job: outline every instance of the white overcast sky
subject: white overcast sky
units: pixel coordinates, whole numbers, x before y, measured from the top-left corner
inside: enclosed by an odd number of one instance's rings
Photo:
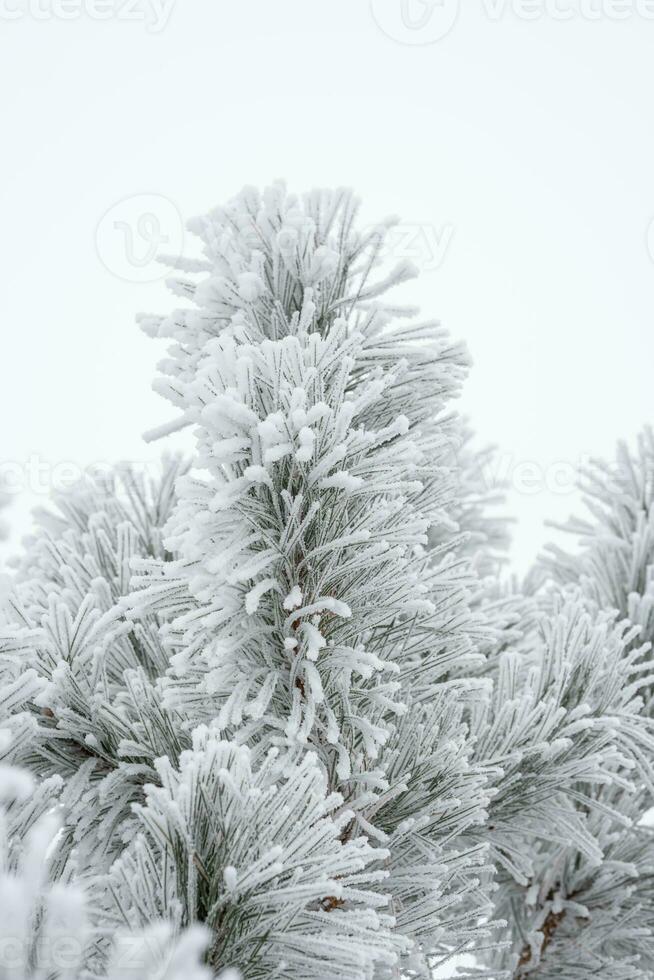
[[[429,9],[418,0],[250,0],[241,3],[192,0],[135,5],[124,0],[0,0],[0,77],[3,89],[0,182],[3,353],[0,386],[3,423],[0,462],[29,487],[14,499],[8,515],[13,527],[12,548],[29,527],[29,513],[55,464],[153,458],[159,448],[144,447],[139,434],[171,417],[170,407],[149,389],[160,350],[132,322],[137,311],[165,311],[175,303],[145,261],[152,238],[165,235],[176,249],[182,220],[223,201],[248,182],[260,185],[282,175],[298,191],[317,185],[352,185],[363,198],[365,221],[396,213],[406,222],[396,248],[422,263],[424,275],[406,294],[467,342],[475,363],[462,402],[482,440],[498,443],[504,471],[514,482],[509,508],[517,517],[513,560],[524,570],[548,536],[544,519],[560,519],[576,506],[568,470],[587,454],[612,454],[615,441],[654,420],[653,365],[654,262],[648,251],[648,228],[654,216],[654,4],[639,0],[524,0],[522,7],[497,0],[442,1]]]

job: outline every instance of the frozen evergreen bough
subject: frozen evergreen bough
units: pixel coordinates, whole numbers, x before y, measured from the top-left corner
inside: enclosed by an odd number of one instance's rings
[[[430,614],[411,616],[416,577],[402,595],[399,569],[430,571],[429,596],[437,595],[453,569],[463,569],[464,542],[456,539],[451,518],[474,531],[485,520],[472,494],[456,499],[453,491],[467,485],[449,465],[456,427],[438,415],[443,387],[442,352],[427,346],[428,331],[408,330],[421,344],[407,350],[390,314],[348,275],[358,262],[366,276],[374,263],[360,262],[360,242],[350,231],[348,199],[333,251],[320,234],[338,219],[337,197],[314,195],[302,210],[275,188],[262,200],[250,193],[196,225],[205,245],[207,279],[176,281],[175,288],[200,308],[146,321],[148,330],[177,339],[159,386],[197,427],[200,456],[210,480],[188,482],[170,526],[170,543],[183,557],[163,568],[141,563],[146,605],[171,619],[169,640],[174,659],[166,697],[179,705],[194,701],[201,714],[207,693],[219,726],[239,739],[268,739],[290,750],[308,742],[360,815],[358,830],[390,847],[388,888],[399,928],[432,963],[455,934],[443,909],[456,907],[462,943],[474,936],[488,907],[469,898],[478,895],[478,879],[455,870],[460,853],[479,862],[489,843],[500,865],[525,885],[525,867],[512,852],[516,832],[525,855],[539,838],[568,837],[574,847],[594,849],[583,802],[596,782],[626,781],[625,770],[653,748],[626,659],[622,675],[623,636],[579,637],[582,607],[573,603],[551,626],[554,635],[535,640],[531,621],[521,657],[508,656],[518,681],[509,728],[502,679],[494,700],[477,680],[469,643],[483,640],[462,596],[451,590],[443,603],[450,616],[456,599],[462,616],[457,660],[441,672],[429,657],[440,626]],[[333,650],[354,652],[380,635],[398,678],[399,704],[391,697],[371,715],[380,742],[340,726],[339,714],[351,725],[343,704],[368,708],[375,673],[344,691]],[[451,807],[447,820],[431,784],[415,780],[429,759],[430,773],[451,772],[438,739],[424,756],[406,751],[433,730],[435,718],[449,734],[468,730],[459,743],[456,790],[471,805]],[[433,549],[422,566],[424,541],[414,536],[410,549],[370,551],[369,542],[385,544],[376,509],[380,497],[383,511],[400,496],[402,531],[419,514]],[[384,775],[382,795],[398,781],[403,790],[382,805],[361,795],[370,764],[375,778]],[[566,671],[561,646],[572,659],[570,690],[551,681],[552,663]],[[376,598],[391,559],[394,579],[378,605],[367,601],[366,586]],[[429,841],[432,867],[446,870],[444,880],[418,869]],[[388,452],[364,437],[381,424]],[[367,614],[388,615],[369,637]],[[619,723],[626,724],[621,756],[613,746]],[[612,675],[600,672],[604,645],[609,652]],[[350,600],[349,565],[356,569],[356,600]],[[414,489],[397,481],[409,476],[428,478]],[[427,401],[416,384],[416,362],[421,365]],[[386,435],[397,419],[395,403],[408,423]],[[539,683],[528,680],[540,666],[529,658],[545,659]],[[358,536],[342,536],[343,512]],[[418,818],[408,835],[399,815]],[[504,621],[500,647],[515,637]],[[387,481],[380,495],[377,482],[380,461]],[[452,717],[444,705],[454,691],[457,703]],[[405,632],[414,641],[405,667]],[[445,849],[442,829],[455,820]],[[410,470],[405,471],[406,441],[411,444]],[[421,639],[422,623],[438,627]],[[307,603],[304,570],[312,574]],[[477,833],[490,805],[490,822]],[[528,601],[521,618],[533,619]],[[398,772],[397,755],[408,768]]]
[[[648,980],[654,968],[654,900],[652,896],[652,880],[654,873],[654,838],[652,829],[637,824],[646,802],[641,795],[616,789],[598,794],[597,804],[612,809],[619,818],[597,806],[589,822],[591,832],[601,851],[601,860],[556,841],[540,845],[532,852],[533,876],[527,889],[505,889],[504,905],[497,909],[512,917],[515,942],[509,961],[516,980],[532,977],[548,980],[578,980],[598,976],[621,980]]]
[[[96,937],[86,896],[79,885],[62,882],[49,883],[50,854],[60,822],[52,807],[54,798],[47,783],[35,784],[28,771],[2,765],[0,774],[0,980],[91,980],[92,975],[86,968],[92,956]],[[209,980],[213,973],[201,963],[209,937],[206,930],[198,926],[183,932],[176,940],[170,922],[152,920],[142,932],[117,931],[112,937],[107,969],[102,974],[103,980]],[[10,739],[9,732],[0,731],[0,742],[5,750]],[[221,980],[238,980],[238,975],[224,973]]]
[[[580,850],[588,850],[591,857],[599,854],[575,810],[592,809],[592,784],[610,782],[612,773],[621,774],[622,781],[632,768],[640,766],[642,779],[651,781],[649,762],[654,746],[648,723],[640,714],[639,690],[647,681],[637,667],[640,649],[627,650],[631,634],[607,620],[596,625],[574,598],[553,616],[542,621],[543,642],[536,662],[514,651],[502,656],[492,698],[476,710],[471,719],[477,757],[500,770],[490,808],[490,821],[483,829],[493,843],[499,860],[518,882],[526,886],[530,879],[531,855],[526,843],[531,837],[560,834],[564,812],[566,833]]]
[[[484,655],[483,671],[492,674],[497,670],[500,654],[532,632],[538,607],[527,583],[520,585],[514,576],[507,573],[511,518],[505,512],[505,493],[508,486],[497,478],[496,449],[492,446],[478,447],[474,444],[473,433],[464,422],[461,427],[459,444],[453,450],[453,465],[456,481],[454,496],[448,512],[452,522],[450,526],[444,525],[432,526],[429,531],[429,547],[435,550],[455,549],[460,556],[468,559],[475,574],[475,580],[469,600],[470,609],[481,615],[489,627],[488,638],[478,646]]]
[[[14,732],[8,760],[24,766],[43,781],[62,780],[61,806],[68,811],[56,858],[64,867],[73,848],[77,865],[89,863],[97,873],[117,855],[133,801],[141,799],[144,785],[154,777],[153,759],[165,754],[174,760],[189,741],[178,720],[162,708],[154,686],[169,664],[158,635],[159,624],[152,618],[133,623],[126,617],[120,601],[129,592],[130,562],[134,555],[165,555],[160,532],[171,508],[175,478],[184,469],[177,460],[165,460],[160,477],[151,479],[127,467],[89,480],[56,500],[59,509],[44,512],[16,572],[14,590],[7,603],[4,625],[0,625],[0,667],[3,681],[0,721]]]
[[[654,433],[647,427],[638,437],[636,452],[631,452],[625,443],[619,444],[615,461],[594,460],[584,471],[581,487],[591,520],[572,519],[562,528],[577,537],[580,545],[578,552],[569,554],[560,547],[551,545],[542,563],[544,571],[563,583],[579,580],[589,597],[603,609],[615,609],[623,616],[641,627],[640,639],[652,642],[654,638]]]
[[[637,765],[630,779],[618,770],[619,780],[607,785],[599,782],[583,801],[582,813],[593,843],[591,850],[570,839],[541,841],[533,855],[527,889],[508,887],[501,889],[498,909],[514,922],[514,976],[578,979],[598,975],[624,980],[654,976],[653,916],[654,910],[651,815],[652,804],[651,779],[652,750],[645,743],[634,759]],[[583,487],[594,522],[571,521],[565,528],[580,536],[581,548],[571,555],[552,545],[536,574],[566,586],[578,582],[581,607],[596,620],[624,619],[619,628],[624,654],[617,663],[630,664],[631,686],[625,676],[622,689],[637,693],[633,681],[638,684],[637,721],[648,741],[651,737],[652,629],[650,616],[652,569],[651,515],[654,499],[652,436],[648,429],[640,436],[636,455],[620,444],[615,464],[595,461],[586,472]],[[619,747],[627,727],[622,721],[617,727],[609,748]]]
[[[298,978],[364,978],[371,975],[373,965],[394,964],[398,945],[384,901],[370,887],[386,873],[370,867],[379,863],[380,854],[360,838],[343,842],[343,833],[353,818],[339,795],[327,794],[326,779],[310,753],[299,764],[282,766],[274,748],[254,771],[248,748],[225,742],[202,726],[194,731],[193,749],[183,753],[178,771],[165,759],[158,763],[161,786],[148,788],[146,805],[136,809],[142,831],[115,864],[109,878],[110,914],[117,927],[127,918],[135,928],[166,916],[179,927],[198,920],[211,926],[213,938],[208,960],[213,967],[236,962],[246,977],[265,978],[277,975]]]
[[[485,814],[484,778],[469,769],[463,717],[467,701],[483,696],[484,684],[469,675],[482,661],[474,646],[484,632],[469,612],[467,590],[474,581],[455,543],[429,550],[429,528],[453,527],[446,510],[453,504],[456,478],[451,457],[459,427],[443,410],[463,379],[467,357],[435,324],[414,324],[407,310],[385,306],[379,297],[413,273],[404,265],[375,281],[384,228],[360,236],[354,225],[356,203],[347,192],[318,192],[298,201],[276,185],[261,197],[249,189],[228,207],[194,223],[205,250],[196,279],[181,277],[172,287],[196,306],[143,322],[148,332],[175,339],[157,386],[182,410],[181,422],[196,425],[199,473],[179,482],[179,502],[168,524],[166,544],[180,556],[174,562],[140,561],[134,609],[163,617],[173,664],[164,685],[166,705],[214,722],[229,738],[278,747],[290,757],[311,748],[327,772],[329,789],[341,792],[355,813],[348,836],[365,834],[381,848],[390,843],[389,876],[378,890],[391,901],[399,930],[422,956],[439,957],[485,933],[489,904],[479,878],[485,847],[459,847],[458,842]],[[423,783],[422,769],[444,787],[439,802]],[[435,705],[449,702],[436,723],[429,716]],[[462,907],[459,931],[452,926],[452,908]],[[397,742],[410,734],[418,736],[414,746]]]
[[[463,951],[476,957],[468,976],[527,978],[652,976],[651,836],[640,820],[651,803],[653,752],[649,652],[632,605],[606,601],[606,592],[560,574],[550,591],[521,593],[500,574],[506,522],[491,515],[480,462],[450,404],[465,376],[467,356],[436,324],[416,324],[412,310],[386,302],[385,291],[413,274],[405,263],[386,273],[379,265],[386,226],[358,233],[355,200],[346,192],[317,192],[296,199],[277,184],[260,195],[248,188],[229,204],[194,222],[204,256],[183,261],[171,285],[185,304],[168,317],[143,316],[143,328],[172,342],[156,385],[177,407],[179,417],[160,431],[193,425],[198,448],[189,468],[170,460],[152,482],[124,469],[59,498],[60,515],[46,517],[19,565],[0,634],[0,722],[13,733],[6,759],[29,770],[36,784],[19,826],[59,817],[61,831],[48,843],[48,876],[39,889],[75,889],[83,947],[70,978],[134,976],[116,957],[132,947],[165,977],[214,975],[237,968],[245,980],[425,980]],[[12,881],[19,869],[21,830],[12,834]],[[647,512],[653,483],[645,481],[638,498]]]
[[[652,680],[642,664],[644,648],[634,642],[638,629],[592,608],[578,595],[572,595],[542,621],[542,655],[529,667],[529,654],[503,656],[494,695],[494,711],[472,722],[471,729],[480,733],[478,751],[502,770],[485,829],[499,864],[496,912],[507,918],[509,946],[493,959],[516,977],[588,977],[600,974],[619,977],[650,976],[652,947],[651,837],[635,826],[652,795],[654,734],[642,697]],[[497,722],[504,717],[503,744],[497,745]],[[618,861],[615,854],[630,852],[630,865]],[[614,917],[616,928],[608,933],[607,922]],[[643,972],[628,973],[638,961]],[[632,929],[634,919],[640,917],[641,927]]]

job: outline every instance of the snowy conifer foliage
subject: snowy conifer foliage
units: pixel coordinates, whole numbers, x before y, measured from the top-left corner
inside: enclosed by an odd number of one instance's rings
[[[498,978],[654,977],[654,843],[644,817],[652,805],[654,741],[650,701],[652,437],[644,437],[638,459],[625,455],[613,479],[621,492],[593,507],[599,526],[583,525],[587,545],[579,556],[547,559],[524,596],[501,578],[506,519],[492,515],[466,427],[451,409],[468,369],[465,350],[387,294],[415,274],[410,265],[383,266],[385,224],[358,231],[356,198],[344,190],[293,197],[278,183],[262,193],[246,188],[234,201],[193,222],[202,257],[180,260],[170,284],[182,303],[170,316],[142,316],[145,332],[171,341],[155,385],[177,411],[161,434],[190,424],[197,448],[189,463],[166,458],[156,478],[122,467],[58,497],[18,561],[0,629],[3,823],[0,899],[14,910],[1,937],[0,978],[128,978],[260,980],[408,980],[455,974]],[[74,936],[68,963],[51,957],[58,939]]]

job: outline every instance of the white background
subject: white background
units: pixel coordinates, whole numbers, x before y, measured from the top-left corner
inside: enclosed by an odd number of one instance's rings
[[[149,252],[151,230],[174,242],[184,219],[227,199],[245,183],[261,185],[281,175],[298,191],[317,185],[351,184],[363,198],[365,221],[397,212],[413,235],[397,245],[426,268],[407,294],[467,342],[475,364],[462,402],[482,440],[499,444],[503,470],[514,483],[509,508],[517,517],[513,561],[523,571],[549,535],[543,519],[564,517],[575,506],[569,471],[587,454],[612,454],[616,438],[633,436],[654,414],[652,399],[654,263],[648,249],[648,229],[654,214],[654,10],[635,0],[525,0],[522,8],[490,0],[468,0],[446,36],[432,39],[458,11],[451,0],[429,9],[410,0],[402,18],[401,0],[249,0],[239,3],[179,0],[162,15],[145,0],[140,8],[112,0],[0,0],[0,76],[3,91],[0,184],[3,355],[0,361],[1,461],[16,486],[19,472],[27,489],[11,502],[12,548],[29,527],[29,507],[43,499],[48,482],[67,478],[60,465],[156,457],[159,447],[144,447],[139,434],[172,416],[172,409],[149,389],[160,350],[133,325],[136,311],[166,311],[176,304],[161,282],[141,282],[155,267],[137,265]],[[131,224],[150,209],[159,226]]]

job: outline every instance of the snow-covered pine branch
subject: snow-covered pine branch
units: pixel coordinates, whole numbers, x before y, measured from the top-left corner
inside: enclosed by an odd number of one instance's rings
[[[93,910],[81,885],[60,880],[50,883],[50,866],[61,819],[53,806],[56,799],[52,780],[36,783],[28,771],[2,764],[0,771],[0,980],[91,980],[96,975],[92,968],[98,942],[101,938],[108,942],[108,968],[102,972],[103,980],[209,980],[214,973],[201,963],[210,937],[207,928],[195,926],[176,935],[171,922],[152,919],[142,931],[119,929],[104,937],[92,923]],[[5,751],[11,738],[7,730],[0,730],[0,744]],[[240,980],[235,971],[225,971],[220,980]]]
[[[148,787],[146,805],[135,808],[141,831],[115,864],[108,879],[108,922],[117,928],[126,921],[136,929],[165,916],[180,928],[199,920],[211,926],[213,937],[208,959],[213,968],[236,963],[245,976],[258,980],[278,975],[291,980],[317,980],[324,977],[362,979],[371,976],[375,964],[391,965],[404,944],[394,933],[386,902],[373,887],[386,873],[377,866],[385,854],[372,848],[362,837],[344,842],[343,835],[353,816],[339,795],[328,794],[325,775],[310,753],[297,765],[284,765],[274,748],[254,771],[249,748],[224,741],[201,725],[194,732],[193,749],[183,752],[178,770],[165,759],[158,763],[160,787]]]
[[[169,285],[185,304],[167,317],[142,316],[145,332],[172,341],[155,386],[178,411],[158,435],[192,424],[198,448],[189,466],[168,459],[154,480],[122,467],[103,478],[89,478],[45,513],[16,570],[0,626],[0,720],[12,742],[1,746],[7,786],[31,784],[28,796],[5,806],[1,894],[17,906],[10,927],[24,958],[4,980],[201,980],[209,975],[252,980],[427,980],[460,953],[475,956],[468,977],[641,980],[654,975],[651,833],[641,819],[652,802],[654,745],[650,699],[652,442],[644,436],[638,461],[624,455],[619,473],[596,472],[595,524],[584,526],[587,544],[578,558],[558,555],[522,594],[500,574],[507,522],[489,512],[492,494],[483,477],[490,457],[472,451],[465,427],[449,407],[466,373],[466,354],[437,324],[416,322],[413,309],[388,302],[386,292],[414,274],[406,262],[388,271],[382,263],[387,223],[359,232],[356,199],[341,189],[293,197],[278,183],[261,194],[251,189],[193,224],[203,257],[183,260]],[[40,950],[62,931],[78,941],[68,970],[41,970]]]
[[[585,467],[580,484],[590,519],[572,519],[561,528],[578,538],[580,547],[576,552],[567,552],[559,546],[550,545],[541,563],[543,571],[561,583],[580,582],[585,592],[600,608],[617,610],[619,614],[640,627],[639,642],[654,642],[654,432],[646,427],[639,435],[635,452],[631,451],[626,443],[619,443],[614,461],[594,460]]]
[[[144,784],[154,778],[153,760],[162,755],[175,759],[191,739],[161,703],[154,684],[168,668],[168,658],[160,642],[158,621],[144,617],[136,624],[126,616],[122,601],[129,589],[131,560],[135,555],[166,558],[160,531],[170,512],[176,477],[185,469],[177,459],[165,459],[160,476],[151,478],[129,467],[87,479],[74,490],[58,495],[55,508],[44,512],[15,574],[14,589],[7,601],[4,624],[0,624],[0,722],[14,733],[11,746],[5,751],[10,762],[27,767],[38,779],[62,781],[61,805],[67,815],[57,850],[57,863],[64,868],[73,848],[77,867],[85,868],[87,861],[96,874],[117,855],[133,803],[142,798]]]
[[[651,829],[653,744],[651,643],[654,638],[652,595],[654,480],[654,446],[650,430],[640,435],[636,455],[621,443],[615,463],[593,462],[586,468],[582,485],[591,521],[571,520],[564,528],[580,537],[581,548],[574,554],[552,545],[535,570],[535,579],[554,581],[556,587],[544,591],[540,600],[545,609],[560,604],[559,591],[574,589],[577,623],[586,622],[584,644],[590,652],[584,671],[596,694],[581,696],[587,725],[600,705],[608,717],[573,737],[574,754],[581,760],[584,742],[596,745],[591,754],[585,753],[588,774],[566,788],[565,765],[555,776],[549,805],[557,808],[562,793],[573,821],[564,835],[545,812],[540,826],[555,828],[549,836],[541,832],[529,854],[515,834],[515,817],[511,824],[513,852],[521,861],[528,857],[522,884],[518,875],[502,880],[496,907],[510,919],[514,945],[500,962],[512,964],[515,980],[534,977],[546,980],[581,980],[598,975],[624,980],[651,977],[654,972],[654,840]],[[529,784],[521,765],[520,791],[509,795],[517,816],[526,814],[519,797]],[[588,648],[591,622],[598,624],[592,646]],[[507,704],[507,694],[496,688],[499,704]],[[573,661],[568,655],[563,676],[569,676]],[[559,686],[561,669],[550,674]],[[548,785],[539,777],[539,793]],[[591,772],[594,763],[600,766],[594,778]],[[606,696],[619,699],[609,706]]]
[[[178,555],[174,562],[138,561],[134,611],[164,617],[172,665],[164,686],[167,707],[213,723],[224,736],[256,746],[274,745],[293,758],[310,748],[326,770],[330,790],[341,792],[355,812],[346,836],[367,835],[381,847],[396,841],[384,863],[391,876],[378,888],[389,895],[399,930],[429,953],[468,943],[483,926],[489,907],[478,877],[484,849],[460,850],[456,838],[484,818],[484,779],[470,770],[463,721],[464,706],[484,688],[468,675],[481,660],[474,648],[483,631],[468,612],[466,588],[473,582],[453,543],[436,557],[428,547],[430,529],[453,526],[449,513],[456,485],[452,452],[458,425],[443,411],[464,377],[467,356],[436,324],[407,320],[408,310],[385,305],[380,297],[414,272],[404,264],[378,278],[385,227],[361,235],[355,228],[356,201],[346,192],[316,192],[298,200],[276,184],[262,195],[248,189],[226,207],[192,223],[204,247],[203,275],[174,279],[173,290],[193,304],[165,318],[143,318],[147,331],[174,340],[157,386],[195,427],[198,448],[194,471],[179,483],[179,501],[166,528],[166,547]],[[460,901],[467,906],[457,929],[451,911]],[[430,788],[442,779],[442,794]]]

